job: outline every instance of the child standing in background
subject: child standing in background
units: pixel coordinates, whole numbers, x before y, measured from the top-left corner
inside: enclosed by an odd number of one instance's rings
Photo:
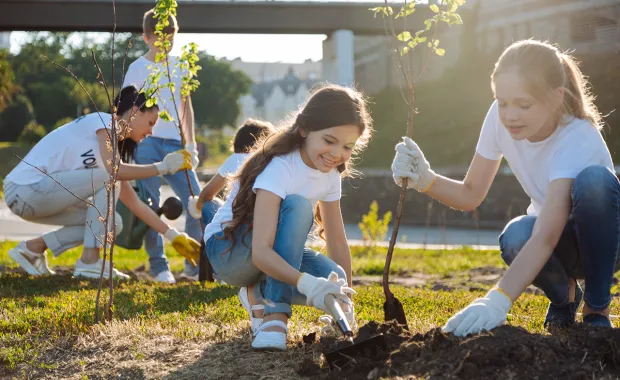
[[[195,140],[194,115],[191,98],[181,99],[182,75],[178,68],[172,73],[179,57],[165,55],[171,71],[171,79],[174,84],[174,94],[169,87],[161,88],[156,92],[158,107],[162,110],[166,110],[175,119],[177,115],[174,105],[178,106],[180,120],[176,121],[183,126],[186,143],[182,147],[180,131],[174,122],[159,118],[153,129],[153,133],[139,144],[135,157],[136,164],[150,164],[160,161],[166,154],[185,148],[191,155],[192,170],[188,172],[193,194],[200,192],[198,179],[195,170],[199,162]],[[169,80],[165,62],[154,62],[160,48],[156,47],[157,37],[154,32],[158,21],[152,8],[143,15],[143,38],[149,47],[149,51],[130,65],[125,76],[123,86],[133,85],[139,89],[146,89],[147,79],[153,70],[158,69],[161,73],[159,87],[167,84]],[[175,283],[175,279],[170,270],[169,262],[164,252],[162,235],[150,228],[144,236],[145,249],[149,256],[150,273],[157,282]],[[187,201],[190,195],[186,174],[182,171],[174,174],[164,176],[165,181],[182,201],[184,208],[188,209]],[[160,204],[160,190],[162,183],[161,178],[153,177],[141,181],[147,194],[152,200],[152,208],[157,209]],[[185,231],[189,236],[199,241],[202,237],[200,221],[188,216],[186,218]],[[168,26],[162,31],[169,36],[172,44],[178,29],[176,17],[170,15]],[[197,275],[199,269],[186,260],[183,276],[192,278]]]

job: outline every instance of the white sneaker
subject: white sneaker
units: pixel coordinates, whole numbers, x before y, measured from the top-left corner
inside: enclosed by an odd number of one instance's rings
[[[25,241],[22,241],[14,248],[8,251],[8,255],[23,269],[30,275],[36,276],[47,275],[55,275],[55,272],[48,267],[47,256],[46,252],[41,254],[30,251],[27,247]]]
[[[155,283],[156,282],[161,282],[166,283],[173,284],[177,283],[173,275],[170,270],[166,270],[161,272],[154,278]]]
[[[254,317],[254,311],[264,310],[264,306],[259,304],[260,305],[255,305],[251,306],[249,301],[248,294],[248,287],[242,287],[239,292],[238,295],[240,301],[250,317],[252,334],[255,336],[263,322],[263,318]]]
[[[101,257],[97,262],[90,264],[83,263],[80,258],[76,263],[74,273],[73,272],[74,277],[84,277],[94,279],[100,279],[102,261]],[[121,272],[114,268],[113,269],[113,279],[125,280],[130,278],[130,276]],[[103,274],[104,279],[108,279],[110,271],[109,263],[106,259],[105,268]]]
[[[272,351],[286,351],[286,343],[288,330],[287,326],[284,322],[277,320],[272,320],[262,324],[258,330],[255,338],[252,343],[252,347],[257,350]],[[286,332],[270,331],[262,331],[269,327],[281,327]]]
[[[188,281],[198,281],[199,277],[199,274],[197,273],[194,275],[190,275],[184,272],[180,274],[180,278],[185,280]]]

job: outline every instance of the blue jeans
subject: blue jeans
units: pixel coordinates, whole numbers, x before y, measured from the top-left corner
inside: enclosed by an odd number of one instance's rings
[[[180,141],[149,136],[138,145],[135,157],[136,163],[144,165],[159,162],[168,154],[179,150],[183,148]],[[144,236],[145,248],[149,256],[150,272],[153,276],[170,269],[169,262],[164,253],[162,236],[150,228]],[[165,180],[181,200],[183,206],[187,211],[188,201],[190,194],[185,171],[180,171],[172,175],[164,175]],[[152,199],[152,207],[155,211],[160,204],[161,177],[156,176],[140,180],[147,194]],[[186,211],[185,232],[191,237],[199,241],[203,238],[199,219],[192,218]],[[195,171],[191,171],[189,177],[194,194],[198,195],[200,191],[199,184]],[[185,274],[194,275],[198,273],[198,268],[194,267],[186,259],[185,264]]]
[[[286,313],[290,318],[291,314],[291,304],[306,305],[306,297],[293,286],[274,279],[261,272],[252,262],[251,252],[252,232],[243,237],[247,225],[234,232],[233,237],[236,241],[234,247],[229,251],[233,241],[223,238],[223,232],[210,236],[206,243],[206,251],[214,271],[218,273],[218,278],[231,285],[240,287],[254,285],[254,294],[258,300],[267,300],[271,302],[262,302],[265,306],[264,315],[275,313]],[[289,195],[281,203],[277,228],[273,249],[289,264],[294,268],[317,277],[327,278],[332,271],[337,273],[340,278],[347,278],[344,270],[328,257],[304,246],[313,223],[313,211],[310,202],[306,199],[297,195]]]
[[[202,208],[201,212],[202,218],[202,222],[205,227],[210,224],[214,217],[216,213],[222,205],[223,203],[219,198],[215,198],[211,200],[206,202],[205,202]]]
[[[569,284],[571,279],[586,279],[585,303],[593,311],[605,310],[611,302],[610,290],[614,273],[619,269],[618,256],[620,229],[620,209],[619,205],[620,183],[614,173],[604,166],[590,166],[583,170],[575,179],[571,191],[572,211],[559,241],[552,255],[532,284],[541,289],[554,305],[562,307],[569,303]],[[509,266],[531,236],[536,216],[520,216],[510,222],[499,237],[501,256]]]

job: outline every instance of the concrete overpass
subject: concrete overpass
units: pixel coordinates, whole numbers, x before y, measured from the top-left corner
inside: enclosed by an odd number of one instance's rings
[[[369,34],[384,35],[383,21],[380,17],[375,18],[369,8],[384,4],[381,2],[371,3],[316,1],[236,1],[178,0],[178,19],[181,33],[237,33],[260,34],[330,34],[339,29],[349,30],[358,35]],[[113,23],[112,0],[0,0],[0,31],[88,31],[111,32]],[[144,12],[153,6],[154,0],[116,0],[117,32],[141,32],[141,19]],[[423,17],[428,17],[428,11],[419,10],[412,15],[408,22],[409,25],[420,25]]]

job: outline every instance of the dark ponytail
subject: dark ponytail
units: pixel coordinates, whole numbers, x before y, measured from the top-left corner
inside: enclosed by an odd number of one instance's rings
[[[127,112],[131,112],[134,106],[138,108],[140,112],[145,112],[152,109],[159,109],[156,104],[147,107],[147,101],[146,94],[137,90],[135,86],[131,85],[122,89],[117,95],[114,101],[114,105],[116,109],[116,114],[120,120]],[[133,160],[137,144],[135,141],[129,138],[124,138],[119,141],[119,150],[121,158],[124,162],[129,162]],[[110,111],[111,115],[114,111],[113,109]]]

